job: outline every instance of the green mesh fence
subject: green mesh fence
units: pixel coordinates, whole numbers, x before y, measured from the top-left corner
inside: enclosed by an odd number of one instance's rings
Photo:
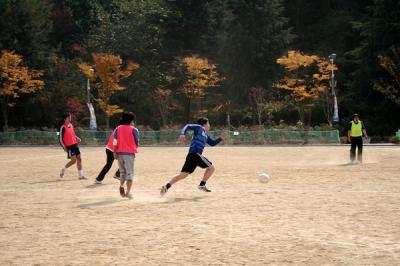
[[[339,134],[338,130],[326,131],[295,131],[272,129],[264,129],[266,130],[237,132],[230,131],[228,138],[224,144],[238,145],[242,144],[247,145],[280,144],[310,144],[339,143]],[[39,131],[33,130],[28,131],[6,132],[0,132],[0,145],[51,145],[58,144],[58,137],[56,132]],[[178,139],[180,131],[140,131],[140,145],[174,145],[179,144]],[[77,134],[82,140],[82,145],[106,145],[111,131],[99,131],[95,132],[87,131],[78,131]],[[221,131],[211,131],[210,135],[214,137],[218,137]],[[191,139],[189,134],[188,139]]]
[[[400,137],[400,129],[396,132],[396,135],[399,139]]]

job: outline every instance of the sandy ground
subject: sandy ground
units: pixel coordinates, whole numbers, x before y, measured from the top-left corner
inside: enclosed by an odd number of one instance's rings
[[[18,148],[0,147],[0,265],[267,265],[400,265],[400,147],[365,147],[363,165],[347,165],[349,147],[223,147],[207,148],[205,154],[218,169],[209,184],[213,193],[198,192],[197,186],[203,172],[200,168],[190,177],[173,187],[163,199],[157,190],[181,167],[188,148],[141,148],[136,161],[136,174],[132,201],[120,198],[117,181],[111,177],[117,166],[107,176],[103,185],[93,185],[93,181],[105,161],[105,150],[100,147],[82,147],[84,170],[90,180],[78,181],[76,169],[71,167],[62,181],[58,176],[59,168],[66,163],[66,154],[59,148],[52,147]],[[257,175],[263,171],[268,172],[273,179],[267,184],[258,183]]]

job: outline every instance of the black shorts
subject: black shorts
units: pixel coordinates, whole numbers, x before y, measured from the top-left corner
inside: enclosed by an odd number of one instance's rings
[[[80,153],[79,146],[76,144],[73,145],[65,147],[67,148],[67,155],[68,153],[67,157],[69,160],[72,156],[76,156],[80,155]]]
[[[204,168],[210,167],[212,164],[212,162],[202,155],[197,153],[191,153],[187,155],[186,160],[183,167],[182,168],[181,172],[189,173],[193,173],[197,166]]]

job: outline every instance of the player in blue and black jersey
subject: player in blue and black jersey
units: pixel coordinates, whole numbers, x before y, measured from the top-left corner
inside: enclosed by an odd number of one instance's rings
[[[188,124],[181,130],[180,140],[182,144],[185,140],[185,135],[189,130],[193,130],[193,134],[188,154],[185,162],[182,168],[181,173],[171,179],[166,185],[161,188],[160,193],[162,197],[173,184],[185,178],[190,174],[193,173],[197,166],[201,167],[206,169],[203,178],[198,187],[201,190],[207,192],[212,192],[206,186],[206,182],[211,176],[215,170],[215,168],[212,164],[212,162],[202,155],[204,149],[206,144],[214,146],[226,139],[228,133],[224,132],[218,139],[213,139],[209,136],[207,132],[210,128],[210,124],[208,118],[200,118],[196,124]]]

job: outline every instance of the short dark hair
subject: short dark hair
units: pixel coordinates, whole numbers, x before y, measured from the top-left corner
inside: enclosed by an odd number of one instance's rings
[[[65,112],[62,117],[62,119],[64,122],[66,118],[72,115],[71,114],[70,112]]]
[[[121,124],[130,124],[133,120],[134,122],[136,118],[135,115],[131,112],[124,112],[122,115],[121,120]]]
[[[197,124],[198,124],[202,126],[208,123],[209,122],[208,118],[204,117],[198,119]]]

